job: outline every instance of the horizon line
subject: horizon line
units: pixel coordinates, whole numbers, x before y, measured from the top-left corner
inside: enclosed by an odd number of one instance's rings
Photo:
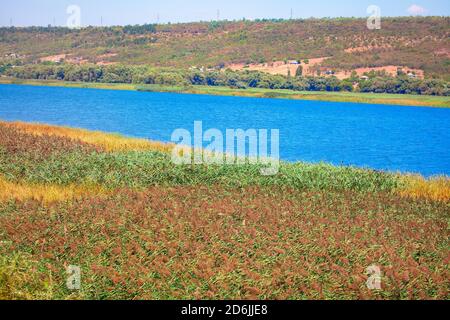
[[[204,20],[196,20],[181,22],[152,22],[133,24],[109,24],[111,25],[94,24],[82,25],[80,29],[87,28],[105,28],[114,27],[135,26],[152,25],[157,26],[178,25],[200,23],[224,22],[228,23],[243,22],[285,22],[294,21],[317,20],[340,20],[344,19],[353,20],[364,20],[368,17],[360,16],[340,16],[338,17],[318,17],[296,18],[245,18],[229,20],[230,19],[224,19],[216,20],[218,19]],[[0,29],[9,28],[24,28],[22,29],[31,28],[69,28],[65,25],[54,25],[50,23],[46,25],[0,25]],[[381,19],[394,19],[417,18],[417,19],[424,18],[450,18],[450,16],[446,15],[404,15],[400,16],[385,16]]]

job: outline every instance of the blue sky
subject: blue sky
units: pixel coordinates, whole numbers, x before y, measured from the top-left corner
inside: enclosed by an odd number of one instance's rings
[[[377,5],[381,8],[383,16],[407,16],[413,14],[450,16],[450,0],[314,0],[184,0],[1,0],[0,9],[0,26],[9,26],[11,22],[16,26],[43,25],[53,24],[54,20],[57,25],[65,25],[68,17],[66,10],[69,5],[78,5],[81,9],[81,22],[83,26],[90,25],[99,25],[103,16],[103,25],[117,25],[151,23],[156,22],[158,16],[161,23],[169,22],[206,21],[216,19],[218,10],[220,10],[220,18],[232,20],[245,18],[249,19],[262,18],[289,18],[292,8],[294,18],[351,16],[362,17],[367,16],[366,10],[369,5]]]

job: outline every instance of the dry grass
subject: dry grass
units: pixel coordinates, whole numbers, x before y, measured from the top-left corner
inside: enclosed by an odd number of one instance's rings
[[[47,204],[61,201],[77,199],[87,195],[99,195],[107,193],[106,189],[100,186],[70,185],[66,186],[56,185],[30,184],[8,182],[4,177],[0,176],[0,201],[16,200],[20,201],[31,200],[39,201]]]
[[[145,139],[130,138],[114,134],[64,127],[60,127],[42,124],[33,124],[20,122],[6,123],[0,122],[1,123],[20,130],[27,133],[37,135],[48,135],[68,138],[81,141],[90,144],[98,146],[109,152],[132,151],[148,151],[150,150],[166,152],[170,152],[172,148],[172,145],[152,141]]]
[[[437,201],[450,202],[450,179],[446,177],[437,177],[429,179],[426,179],[420,176],[406,176],[403,178],[405,182],[404,186],[399,192],[401,196],[416,198],[421,198],[433,200]]]

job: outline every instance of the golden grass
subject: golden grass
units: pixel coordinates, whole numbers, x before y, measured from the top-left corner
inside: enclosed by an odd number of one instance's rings
[[[446,177],[438,177],[427,179],[420,176],[407,176],[403,177],[403,181],[404,179],[403,188],[399,192],[401,196],[416,198],[423,198],[437,201],[450,202],[450,179]]]
[[[43,124],[35,124],[20,122],[14,122],[10,123],[0,121],[0,123],[17,129],[30,134],[39,135],[50,135],[69,138],[98,146],[109,152],[134,151],[147,151],[151,150],[165,152],[171,152],[174,146],[170,144],[166,144],[143,139],[131,138],[119,135],[81,129],[54,126]],[[0,200],[10,199],[12,198],[21,200],[28,199],[34,199],[49,202],[57,201],[76,198],[83,195],[91,194],[106,193],[100,186],[84,186],[30,185],[10,183],[0,177]],[[450,202],[450,179],[447,177],[438,177],[426,179],[418,175],[400,175],[399,177],[402,181],[402,187],[396,192],[404,197],[421,198],[439,201]]]
[[[36,200],[47,204],[62,201],[76,199],[86,195],[96,195],[107,194],[108,191],[104,188],[100,186],[86,185],[71,185],[67,186],[34,184],[16,183],[7,181],[4,177],[0,176],[0,201],[16,200],[20,201],[29,200]]]
[[[4,124],[15,128],[27,133],[37,135],[50,135],[69,138],[77,140],[103,148],[106,152],[135,151],[152,151],[170,152],[174,146],[158,142],[154,142],[146,139],[131,138],[122,136],[118,134],[114,134],[88,130],[54,126],[42,124],[35,124],[19,122],[5,123],[7,122],[0,122]]]

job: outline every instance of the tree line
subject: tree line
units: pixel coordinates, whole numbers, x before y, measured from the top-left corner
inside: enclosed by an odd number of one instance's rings
[[[152,84],[178,86],[204,85],[209,86],[225,86],[240,89],[253,88],[276,89],[286,89],[298,91],[362,92],[429,95],[450,96],[448,81],[432,79],[423,80],[406,76],[392,77],[380,74],[369,74],[369,78],[359,78],[354,74],[348,79],[340,80],[335,77],[304,77],[299,73],[293,76],[272,75],[256,71],[208,70],[190,70],[167,68],[157,68],[146,66],[117,65],[101,66],[88,64],[84,65],[58,64],[47,63],[16,66],[0,65],[0,74],[11,77],[22,79],[57,80],[82,82]]]

